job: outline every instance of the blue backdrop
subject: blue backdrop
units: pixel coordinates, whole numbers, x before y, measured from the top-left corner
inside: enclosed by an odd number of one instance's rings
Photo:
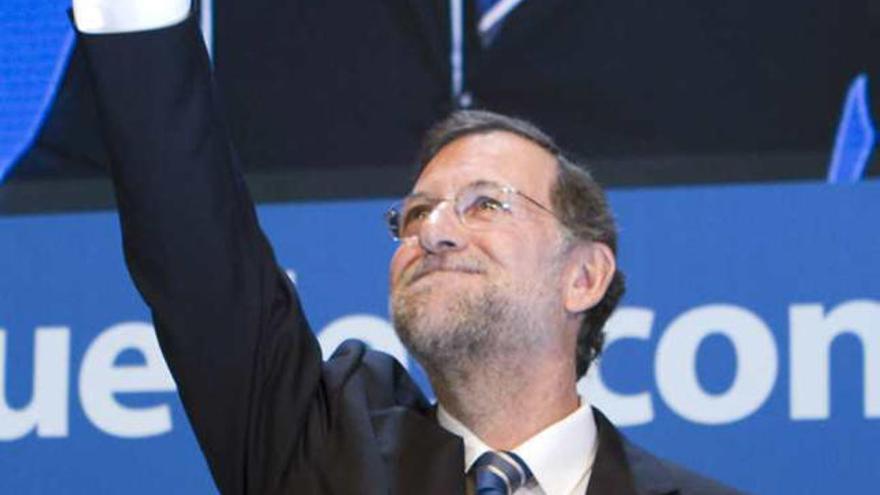
[[[608,352],[584,389],[632,438],[658,453],[745,490],[760,493],[866,493],[880,486],[880,275],[880,182],[866,182],[846,187],[815,184],[627,190],[610,194],[622,231],[620,264],[629,277],[629,293],[610,323]],[[148,313],[124,272],[117,221],[111,211],[82,214],[0,217],[0,493],[209,493],[215,490],[151,336]],[[280,262],[295,278],[313,327],[327,348],[344,336],[360,336],[402,358],[419,375],[397,344],[387,320],[387,262],[394,248],[380,221],[387,200],[354,202],[273,205],[260,207],[261,221],[273,241]]]

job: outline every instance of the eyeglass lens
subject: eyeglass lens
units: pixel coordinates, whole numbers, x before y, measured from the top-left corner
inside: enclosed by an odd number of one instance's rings
[[[455,212],[463,224],[470,228],[478,229],[485,228],[511,213],[511,190],[497,185],[489,184],[480,184],[467,187],[459,191],[453,201]],[[415,195],[407,198],[390,211],[387,216],[392,234],[397,238],[405,238],[418,235],[424,222],[437,207],[450,200],[441,200],[420,195]]]

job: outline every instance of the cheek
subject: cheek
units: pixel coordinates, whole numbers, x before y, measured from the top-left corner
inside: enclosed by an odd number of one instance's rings
[[[513,283],[519,286],[529,287],[536,283],[547,283],[549,277],[554,276],[555,259],[553,255],[555,247],[550,239],[524,234],[509,237],[500,242],[486,243],[481,250],[496,263],[509,277]]]
[[[526,231],[517,231],[513,225],[509,230],[503,229],[475,239],[472,243],[480,253],[506,272],[517,275],[534,266],[536,259],[535,246],[537,241]]]
[[[409,266],[417,255],[417,250],[405,244],[400,244],[391,259],[389,267],[389,279],[390,287],[393,289],[403,272],[405,268]]]

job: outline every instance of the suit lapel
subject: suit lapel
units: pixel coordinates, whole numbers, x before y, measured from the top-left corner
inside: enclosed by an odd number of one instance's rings
[[[603,414],[594,408],[593,412],[597,427],[597,438],[598,444],[596,458],[594,462],[586,495],[638,495],[623,445],[622,438],[619,433]]]
[[[598,449],[586,495],[603,495],[607,494],[624,495],[674,495],[679,493],[679,489],[667,477],[655,474],[644,466],[646,455],[629,443],[605,416],[598,409],[592,408],[597,427]]]
[[[381,453],[385,461],[389,474],[388,478],[393,486],[391,493],[404,494],[447,495],[464,494],[465,486],[464,461],[464,450],[462,440],[439,426],[428,411],[424,415],[410,409],[398,406],[378,411],[372,414],[371,418]]]

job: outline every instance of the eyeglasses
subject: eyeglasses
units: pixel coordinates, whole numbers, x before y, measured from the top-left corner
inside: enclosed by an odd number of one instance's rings
[[[557,219],[556,214],[536,200],[512,187],[486,181],[478,181],[463,188],[452,198],[433,198],[421,193],[412,194],[397,202],[389,208],[385,214],[385,218],[392,237],[397,240],[418,236],[424,222],[442,203],[451,202],[457,216],[463,225],[474,230],[483,230],[502,224],[522,215],[523,207],[516,207],[515,198],[521,198]]]

